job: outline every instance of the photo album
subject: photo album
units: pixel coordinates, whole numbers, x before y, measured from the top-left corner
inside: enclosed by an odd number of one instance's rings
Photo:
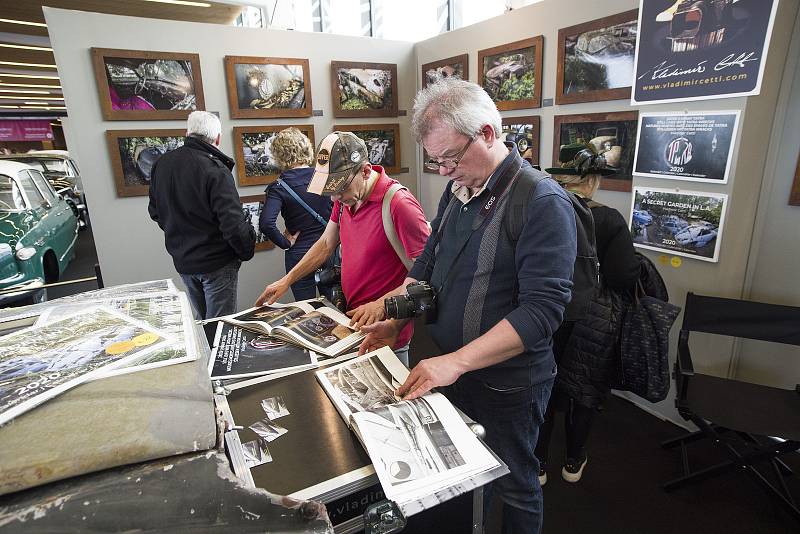
[[[277,303],[270,305],[255,307],[233,315],[221,317],[220,320],[257,333],[278,338],[289,343],[307,348],[323,356],[334,357],[349,349],[361,341],[365,335],[349,327],[350,319],[339,311],[325,306],[319,299],[314,299],[286,304]]]
[[[401,504],[423,500],[429,496],[440,493],[470,491],[469,481],[500,466],[499,462],[470,429],[448,399],[439,393],[429,393],[422,397],[408,401],[396,397],[394,393],[410,372],[387,346],[375,351],[337,365],[316,371],[317,378],[343,418],[349,424],[364,446],[373,464],[387,498]],[[454,489],[462,486],[463,491]]]

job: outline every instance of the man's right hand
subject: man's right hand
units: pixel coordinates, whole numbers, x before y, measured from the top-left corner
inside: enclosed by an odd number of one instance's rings
[[[359,346],[359,356],[384,346],[393,347],[396,343],[402,328],[397,321],[388,320],[384,320],[360,327],[360,331],[368,334]]]
[[[287,292],[290,286],[286,276],[268,285],[255,302],[256,307],[266,304],[270,305],[277,301],[281,296]]]

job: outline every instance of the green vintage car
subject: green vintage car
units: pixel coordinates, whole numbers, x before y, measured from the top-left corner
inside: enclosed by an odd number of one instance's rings
[[[43,284],[57,281],[73,257],[79,228],[78,209],[59,196],[42,173],[30,166],[12,161],[0,161],[0,307],[24,299],[38,299]]]

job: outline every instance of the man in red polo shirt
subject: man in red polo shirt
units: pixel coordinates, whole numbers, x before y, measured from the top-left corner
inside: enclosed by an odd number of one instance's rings
[[[294,268],[282,278],[267,286],[255,305],[272,304],[287,291],[292,283],[311,273],[324,264],[341,241],[342,247],[342,287],[353,326],[359,328],[384,318],[383,299],[403,282],[408,272],[406,265],[422,253],[430,231],[420,204],[407,189],[397,190],[391,199],[390,212],[395,232],[406,256],[401,260],[386,234],[382,218],[383,197],[396,181],[387,176],[383,168],[369,163],[367,148],[363,141],[351,132],[333,132],[320,143],[314,175],[307,192],[331,196],[335,200],[330,220],[322,235]],[[400,359],[408,366],[408,345],[413,333],[413,323],[409,322],[403,330],[393,348]]]

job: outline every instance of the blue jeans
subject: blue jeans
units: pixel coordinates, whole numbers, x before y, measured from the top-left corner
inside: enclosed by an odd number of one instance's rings
[[[181,278],[186,286],[189,298],[196,313],[201,320],[231,314],[237,312],[237,296],[238,274],[241,262],[237,260],[211,273],[193,274],[180,274]]]
[[[474,378],[467,374],[458,379],[456,383],[440,390],[469,417],[484,426],[486,433],[485,443],[508,465],[510,473],[485,488],[484,518],[488,513],[492,492],[496,491],[503,502],[502,523],[502,534],[532,533],[539,534],[542,528],[543,502],[542,490],[538,480],[539,465],[534,450],[553,384],[553,378],[532,386],[509,387],[487,384]]]
[[[299,280],[290,286],[295,301],[314,299],[317,295],[317,289],[313,272],[311,274]],[[285,268],[287,273],[301,260],[309,249],[303,249],[297,250],[290,248],[285,251]]]

